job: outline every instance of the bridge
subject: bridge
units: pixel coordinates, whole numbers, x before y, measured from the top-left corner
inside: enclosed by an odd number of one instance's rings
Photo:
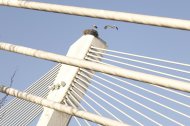
[[[153,68],[156,67],[170,71],[174,71],[186,74],[190,73],[188,70],[179,68],[172,66],[182,66],[187,69],[190,65],[189,64],[173,61],[124,52],[108,48],[106,42],[94,34],[85,34],[75,42],[70,48],[66,56],[12,44],[5,42],[0,42],[0,49],[21,54],[51,61],[59,63],[23,92],[12,88],[1,85],[0,91],[9,95],[17,97],[7,104],[0,110],[2,114],[0,125],[29,125],[37,116],[41,115],[37,125],[54,125],[58,126],[71,125],[74,121],[79,125],[137,125],[188,125],[190,116],[189,105],[190,79],[182,76],[167,73]],[[25,3],[22,1],[2,1],[1,4],[10,6],[37,9],[35,5],[39,5],[43,11],[56,11],[60,13],[65,12],[62,6],[57,5],[55,6],[61,9],[46,9],[46,7],[54,7],[53,5],[34,2]],[[165,18],[159,18],[162,25],[158,25],[161,26],[189,30],[188,25],[189,21],[185,21],[176,24],[174,19],[171,19],[175,25],[167,25],[167,22]],[[137,64],[143,64],[151,67],[152,68],[136,65]],[[147,23],[154,26],[158,23]],[[134,21],[134,23],[138,23],[141,21]],[[108,14],[114,12],[104,12]],[[15,116],[18,112],[20,116]],[[129,66],[133,69],[128,69]],[[168,65],[162,65],[163,63]]]

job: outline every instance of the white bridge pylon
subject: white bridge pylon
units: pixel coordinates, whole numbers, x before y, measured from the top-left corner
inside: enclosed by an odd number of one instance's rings
[[[69,92],[68,91],[74,82],[76,76],[81,76],[76,74],[80,71],[78,67],[71,66],[63,64],[58,64],[52,69],[26,89],[25,92],[33,94],[50,100],[64,104],[65,100],[68,96]],[[27,125],[35,119],[42,111],[42,107],[20,99],[16,98],[15,98],[4,106],[4,107],[0,109],[0,113],[6,113],[7,114],[3,114],[3,118],[1,118],[0,125]],[[93,46],[106,49],[106,43],[102,40],[92,35],[86,34],[88,35],[84,35],[80,38],[72,45],[71,46],[67,54],[68,57],[76,58],[85,60],[85,58],[91,46]],[[37,125],[42,126],[47,126],[45,125],[52,126],[63,126],[68,125],[69,122],[71,117],[70,115],[56,111],[55,110],[44,107],[44,110],[41,116]],[[80,87],[79,85],[75,84],[75,87],[85,92],[85,89]],[[77,92],[81,97],[83,96],[81,92],[74,91]],[[13,116],[17,113],[19,113],[19,116]],[[85,74],[89,77],[92,77],[92,75],[89,75]],[[83,86],[88,87],[85,83]],[[98,58],[94,60],[101,60]],[[92,70],[91,73],[93,74]],[[77,99],[80,100],[80,98]],[[103,52],[105,51],[100,51]],[[103,55],[98,55],[101,56]],[[30,111],[33,110],[35,111]]]
[[[66,104],[65,103],[67,102],[65,101],[68,97],[69,93],[72,93],[72,91],[69,91],[73,84],[75,83],[74,89],[75,88],[80,88],[84,93],[85,91],[86,90],[76,83],[74,81],[76,78],[76,76],[81,76],[77,73],[82,71],[77,67],[70,66],[68,65],[62,64],[62,65],[57,75],[53,84],[53,85],[50,86],[50,91],[48,94],[47,99],[50,100],[60,103]],[[106,43],[99,39],[91,35],[84,35],[71,46],[66,56],[85,60],[86,55],[88,52],[91,46],[93,46],[106,49]],[[70,115],[48,108],[45,107],[37,126],[64,126],[68,125],[69,121],[71,117]],[[79,94],[82,98],[83,94],[82,93],[78,91],[77,94]],[[88,86],[86,84],[81,82],[82,85],[86,87]],[[92,77],[92,75],[88,75],[86,76]],[[79,101],[82,99],[78,98]]]

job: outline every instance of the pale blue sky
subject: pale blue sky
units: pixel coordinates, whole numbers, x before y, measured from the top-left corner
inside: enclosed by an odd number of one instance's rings
[[[118,50],[125,52],[129,52],[154,57],[187,63],[190,63],[189,53],[190,55],[190,32],[187,31],[165,28],[122,22],[91,18],[54,13],[14,8],[0,6],[0,41],[11,43],[52,52],[65,55],[70,45],[81,37],[83,30],[90,28],[94,23],[99,27],[98,31],[101,38],[107,42],[109,49]],[[46,0],[45,2],[68,5],[93,8],[142,14],[149,15],[160,16],[190,20],[190,0],[168,0],[167,1],[161,0],[154,1],[144,0],[100,0],[102,1],[94,0]],[[11,53],[0,51],[0,83],[9,84],[11,75],[17,68],[17,73],[14,79],[13,87],[22,90],[26,88],[33,82],[48,71],[55,63]],[[103,27],[108,24],[118,26],[119,30],[104,30]],[[189,77],[189,75],[185,75],[183,76]]]

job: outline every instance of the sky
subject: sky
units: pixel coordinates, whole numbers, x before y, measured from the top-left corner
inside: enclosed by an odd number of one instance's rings
[[[190,37],[189,39],[190,32],[188,31],[143,25],[124,22],[114,21],[84,17],[62,14],[15,8],[0,6],[0,41],[28,47],[65,55],[67,53],[69,46],[82,36],[82,32],[86,29],[92,28],[94,24],[98,26],[98,31],[100,38],[107,42],[108,48],[114,50],[118,50],[122,52],[128,52],[153,57],[186,63],[190,63],[190,58],[188,58],[190,53]],[[91,8],[108,10],[150,15],[190,20],[189,9],[190,1],[188,0],[181,0],[183,1],[171,0],[163,1],[159,0],[155,1],[141,0],[108,0],[110,1],[103,0],[99,1],[95,0],[52,0],[40,1],[43,2],[59,4]],[[11,77],[15,70],[17,70],[14,80],[13,87],[20,90],[26,89],[31,83],[35,81],[43,75],[56,64],[52,62],[3,51],[1,49],[0,54],[0,84],[9,85]],[[119,30],[106,30],[102,27],[109,24],[118,26]],[[190,68],[185,68],[186,70],[190,70]],[[184,75],[185,77],[189,77],[189,75]]]

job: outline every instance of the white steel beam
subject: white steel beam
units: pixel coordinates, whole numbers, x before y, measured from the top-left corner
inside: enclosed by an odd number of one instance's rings
[[[36,2],[20,0],[0,0],[0,5],[16,7],[21,8],[31,9],[36,10],[52,12],[61,13],[67,14],[74,15],[89,17],[98,18],[103,19],[120,21],[141,24],[156,26],[163,27],[173,28],[177,29],[190,30],[190,21],[188,20],[176,19],[163,17],[153,16],[144,15],[140,14],[136,14],[121,12],[94,9],[78,7],[68,6],[53,4]]]
[[[169,88],[183,91],[188,92],[190,92],[190,83],[182,81],[171,79],[154,75],[144,73],[126,69],[110,65],[103,64],[91,62],[79,59],[68,57],[60,55],[53,53],[47,52],[29,48],[24,47],[10,44],[6,43],[0,43],[0,49],[22,54],[26,55],[43,59],[56,62],[79,67],[88,69],[105,73],[112,75],[118,76],[135,80],[143,82],[148,83],[155,85],[161,86]]]
[[[53,109],[57,111],[66,113],[70,115],[76,116],[90,121],[103,125],[110,126],[128,126],[128,125],[111,119],[107,118],[94,114],[80,110],[76,109],[75,108],[60,104],[60,103],[45,99],[31,94],[25,93],[27,92],[22,92],[12,88],[6,87],[2,85],[0,85],[0,92],[5,93],[9,95],[14,96],[21,99],[29,101],[33,103],[35,103],[49,108]],[[57,126],[55,123],[54,126]]]

